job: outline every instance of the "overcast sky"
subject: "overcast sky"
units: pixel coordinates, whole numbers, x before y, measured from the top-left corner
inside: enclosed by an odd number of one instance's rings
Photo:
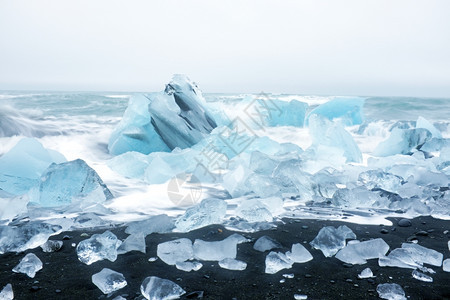
[[[213,1],[163,0],[159,1],[69,0],[0,0],[0,89],[144,91],[160,91],[175,73],[185,73],[205,92],[259,92],[343,95],[450,96],[450,1],[381,0],[241,1]]]

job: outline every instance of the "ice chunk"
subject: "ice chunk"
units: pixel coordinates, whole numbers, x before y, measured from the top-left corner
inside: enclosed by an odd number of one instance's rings
[[[290,126],[303,127],[304,122],[307,108],[308,110],[308,105],[300,101],[294,99],[289,101],[284,101],[275,99],[271,99],[265,102],[270,102],[268,109],[262,110],[269,113],[265,117],[267,126]],[[259,103],[265,106],[269,105],[262,102]],[[276,106],[276,109],[270,108],[270,106]]]
[[[202,268],[203,264],[197,261],[192,261],[194,262],[188,261],[184,261],[182,262],[177,262],[175,265],[177,269],[187,272],[193,271],[197,271]]]
[[[374,277],[373,274],[372,270],[369,268],[364,268],[366,269],[362,270],[360,274],[358,274],[358,278],[362,279]]]
[[[140,289],[142,294],[146,299],[151,300],[161,300],[178,299],[182,295],[186,293],[180,286],[169,280],[160,278],[155,276],[151,276],[146,278],[145,278],[141,285]]]
[[[62,247],[64,242],[60,241],[49,240],[40,246],[44,252],[50,253],[51,252],[55,252],[59,251]]]
[[[144,253],[146,253],[146,249],[145,238],[143,234],[139,233],[137,234],[129,235],[123,242],[119,247],[117,250],[117,254],[123,254],[132,251],[138,251]]]
[[[192,82],[184,75],[174,75],[172,81],[166,85],[164,92],[150,95],[150,101],[149,110],[151,118],[151,123],[164,142],[170,149],[174,149],[175,147],[184,148],[190,147],[199,142],[217,126],[212,116],[208,111],[201,93],[196,84]]]
[[[127,283],[123,274],[119,273],[107,268],[103,268],[99,273],[92,275],[92,281],[104,294],[108,294],[116,291],[125,287]]]
[[[292,245],[291,251],[286,253],[286,255],[289,259],[295,263],[304,263],[309,261],[313,259],[313,257],[309,251],[302,245],[298,243]]]
[[[355,264],[365,264],[367,259],[372,259],[381,257],[385,255],[389,249],[389,246],[382,238],[372,239],[373,240],[364,241],[359,243],[355,243],[349,244],[338,252],[335,257],[340,260],[346,263]]]
[[[8,222],[12,220],[19,215],[27,212],[27,205],[30,199],[25,195],[19,196],[15,196],[11,194],[6,195],[1,193],[2,192],[0,189],[0,225],[3,221]]]
[[[192,241],[186,238],[182,238],[175,240],[166,242],[158,244],[157,249],[157,256],[168,265],[174,265],[178,262],[183,262],[192,259],[194,255],[194,249],[193,251]]]
[[[134,151],[146,154],[156,151],[170,151],[170,150],[158,134],[151,122],[151,116],[148,109],[150,102],[148,98],[143,95],[137,94],[132,96],[129,100],[128,106],[121,121],[111,134],[109,141],[108,148],[111,154],[118,155],[130,151]]]
[[[266,257],[265,262],[265,273],[270,274],[274,274],[283,269],[290,269],[292,266],[294,262],[291,260],[284,254],[280,252],[275,252],[271,251]]]
[[[100,260],[107,259],[113,262],[117,259],[117,250],[122,243],[111,231],[106,231],[102,234],[96,234],[92,235],[89,239],[84,240],[79,243],[76,248],[78,259],[82,262],[88,265]]]
[[[150,164],[151,158],[148,156],[138,152],[131,151],[119,155],[112,158],[111,160],[107,161],[107,165],[114,171],[123,176],[129,178],[136,178],[140,179],[144,177],[146,170]]]
[[[442,138],[442,134],[441,133],[434,125],[424,118],[420,116],[419,116],[417,121],[416,124],[416,128],[422,128],[426,129],[431,133],[433,138],[437,138],[440,139]]]
[[[204,199],[201,203],[197,205],[186,210],[184,214],[178,218],[175,222],[176,229],[180,231],[187,232],[199,228],[212,224],[218,224],[222,223],[222,220],[226,213],[227,208],[227,204],[224,200],[216,199]]]
[[[403,243],[401,248],[397,248],[392,251],[385,257],[380,257],[379,262],[379,266],[387,266],[416,269],[417,268],[422,269],[422,266],[424,263],[440,267],[442,264],[443,256],[444,255],[434,250],[415,244]]]
[[[19,264],[12,269],[13,272],[18,273],[23,273],[30,277],[30,278],[34,278],[36,273],[43,268],[43,266],[42,262],[36,255],[32,253],[28,253],[20,262]]]
[[[131,235],[136,234],[143,234],[144,237],[154,232],[159,233],[166,233],[171,231],[174,227],[174,223],[172,218],[164,214],[160,215],[152,216],[147,219],[142,221],[138,221],[130,223],[129,224],[125,231],[126,233]]]
[[[448,272],[450,272],[450,257],[449,259],[445,259],[443,262],[443,271]]]
[[[426,129],[421,128],[413,129],[400,129],[396,128],[392,130],[391,134],[387,140],[381,142],[373,151],[373,155],[378,156],[389,156],[397,154],[410,154],[414,149],[418,149],[426,142],[431,139],[431,133]]]
[[[390,300],[406,300],[405,293],[403,289],[402,289],[400,285],[393,283],[387,283],[383,284],[379,284],[377,287],[377,291],[380,298]]]
[[[267,236],[262,236],[256,241],[253,247],[254,249],[258,251],[263,252],[274,249],[275,248],[282,248],[282,246],[280,243],[273,239]]]
[[[317,147],[321,145],[329,147],[337,148],[342,150],[347,162],[362,162],[362,155],[358,146],[351,135],[339,124],[331,121],[325,118],[315,114],[311,114],[309,118],[309,130],[313,143],[312,148]]]
[[[297,300],[306,300],[308,298],[307,295],[299,294],[294,294],[294,299]]]
[[[85,213],[76,217],[72,226],[73,229],[97,228],[103,226],[107,224],[104,220],[97,215],[93,213]]]
[[[59,164],[51,164],[42,175],[39,181],[39,185],[30,191],[30,202],[34,202],[46,207],[52,207],[56,206],[67,205],[77,200],[82,200],[97,203],[113,198],[111,193],[96,172],[91,168],[81,159]]]
[[[429,282],[433,282],[433,278],[427,275],[422,273],[417,270],[413,270],[412,273],[412,277],[420,281]]]
[[[439,267],[442,265],[443,258],[443,254],[436,251],[432,249],[427,248],[417,244],[409,243],[403,243],[402,248],[406,249],[411,252],[411,253],[415,259],[417,261]]]
[[[369,190],[376,188],[379,188],[391,192],[397,192],[401,185],[404,179],[399,176],[380,170],[369,170],[364,172],[360,173],[358,180],[364,184]]]
[[[236,214],[240,217],[250,222],[269,222],[273,221],[272,215],[268,208],[257,199],[252,199],[248,200],[243,200],[236,210]]]
[[[232,270],[236,270],[241,271],[246,269],[247,265],[245,262],[231,258],[226,258],[224,259],[219,261],[218,263],[220,267],[225,269]]]
[[[13,291],[12,286],[11,284],[7,284],[7,285],[3,287],[3,288],[0,292],[0,300],[12,300],[14,299],[14,295]]]
[[[11,150],[0,157],[0,189],[14,195],[18,195],[26,193],[29,189],[37,183],[40,176],[49,165],[53,163],[61,163],[66,161],[63,155],[53,150],[46,149],[35,138],[24,138],[19,141]]]
[[[198,239],[196,239],[193,245],[194,252],[194,256],[199,260],[212,261],[218,261],[222,260],[226,258],[231,258],[235,259],[237,252],[237,244],[249,241],[242,236],[237,234],[234,234],[221,241],[208,242]]]
[[[336,190],[331,200],[332,204],[339,207],[372,207],[376,205],[381,199],[380,195],[376,193],[367,190],[366,186],[359,186],[352,189],[345,188]]]
[[[310,242],[311,246],[312,246],[316,249],[321,250],[326,257],[330,257],[337,253],[341,249],[345,247],[346,243],[346,239],[356,239],[356,235],[354,234],[352,230],[345,225],[343,225],[336,228],[332,226],[323,227],[313,241]]]
[[[320,105],[314,109],[309,114],[306,119],[307,124],[312,114],[313,115],[320,115],[325,117],[330,120],[339,119],[344,125],[348,126],[353,125],[362,124],[363,120],[363,108],[365,100],[364,98],[354,97],[337,97],[329,101]]]

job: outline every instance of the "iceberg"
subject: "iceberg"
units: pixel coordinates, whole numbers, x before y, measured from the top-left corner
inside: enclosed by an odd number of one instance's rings
[[[12,300],[14,299],[14,295],[13,291],[12,286],[11,284],[7,284],[7,285],[3,287],[3,288],[0,292],[0,300]]]
[[[367,259],[372,259],[381,257],[385,255],[389,249],[389,245],[381,238],[371,240],[349,244],[338,252],[335,257],[340,260],[346,263],[355,264],[365,264],[367,261]]]
[[[256,250],[260,252],[263,252],[277,248],[282,248],[282,246],[280,243],[273,239],[267,236],[263,236],[257,239],[253,247]]]
[[[378,294],[380,298],[390,300],[406,300],[405,293],[403,289],[402,289],[400,285],[393,283],[387,283],[383,284],[379,284],[376,289]]]
[[[168,265],[175,265],[176,263],[183,262],[190,260],[194,257],[194,249],[193,251],[192,241],[186,238],[181,238],[176,240],[166,242],[158,244],[157,249],[157,256]]]
[[[2,190],[14,195],[20,195],[25,193],[38,182],[40,175],[53,163],[61,163],[67,161],[63,155],[56,151],[44,148],[40,142],[33,138],[23,138],[9,151],[0,157],[0,191]]]
[[[271,99],[267,96],[262,95],[255,98],[248,98],[243,101],[246,105],[244,111],[250,118],[255,125],[272,127],[277,126],[288,126],[303,127],[303,126],[308,105],[300,101],[294,99],[289,101],[285,101],[276,99]]]
[[[12,269],[13,272],[18,273],[23,273],[30,277],[30,278],[34,278],[36,273],[43,268],[43,266],[42,262],[36,255],[32,253],[28,253],[20,262],[19,264]]]
[[[442,135],[441,133],[434,125],[424,118],[420,116],[419,116],[417,121],[416,124],[416,128],[423,128],[428,130],[431,134],[433,138],[442,139]]]
[[[183,215],[177,218],[175,222],[176,229],[182,232],[188,232],[192,230],[200,228],[212,224],[221,224],[222,220],[225,216],[227,208],[227,204],[224,200],[216,199],[204,199],[201,203],[193,207],[187,209]]]
[[[346,239],[356,239],[356,235],[354,234],[352,230],[345,225],[342,225],[337,228],[330,226],[323,227],[313,241],[310,242],[311,246],[312,246],[316,249],[321,250],[325,257],[330,257],[334,255],[341,249],[345,247],[346,243]]]
[[[30,201],[38,204],[44,207],[51,207],[67,205],[78,200],[86,201],[96,203],[100,203],[113,198],[112,194],[95,171],[91,168],[81,159],[59,164],[51,164],[40,177],[38,185],[30,190]]]
[[[339,119],[343,125],[348,126],[362,124],[364,119],[363,114],[363,108],[365,100],[364,98],[354,97],[337,97],[325,103],[320,105],[311,111],[305,121],[308,125],[309,120],[312,115],[320,115],[325,117],[330,120]]]
[[[177,299],[181,296],[186,293],[180,286],[169,280],[160,278],[155,276],[152,276],[145,278],[140,287],[141,292],[144,297],[149,300],[164,300]]]
[[[238,234],[233,234],[221,241],[208,242],[198,239],[195,240],[193,246],[194,253],[194,257],[200,260],[209,261],[220,261],[224,259],[229,258],[235,259],[237,254],[237,245],[244,242],[248,242],[248,240],[242,236]]]
[[[103,268],[101,271],[93,275],[92,276],[92,282],[105,294],[109,294],[118,290],[126,286],[127,283],[123,274],[119,273],[107,268]]]
[[[89,239],[84,240],[79,243],[76,248],[78,259],[82,262],[88,265],[100,260],[107,259],[113,263],[117,258],[117,250],[122,243],[111,231],[106,231],[102,234],[96,234],[92,235]]]
[[[399,154],[403,154],[408,155],[416,149],[420,149],[422,145],[423,145],[431,139],[432,134],[428,130],[423,128],[411,129],[404,129],[394,128],[392,131],[390,136],[386,140],[381,142],[374,150],[372,155],[381,157],[394,155]]]

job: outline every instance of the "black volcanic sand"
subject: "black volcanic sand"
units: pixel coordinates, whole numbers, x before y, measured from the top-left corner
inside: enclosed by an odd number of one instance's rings
[[[71,244],[77,243],[86,238],[80,235],[87,231],[68,232],[50,238],[54,240],[62,240],[64,235],[70,235],[70,240],[64,240],[63,249],[54,253],[45,253],[39,248],[27,251],[34,253],[43,261],[44,267],[33,279],[23,274],[14,274],[11,270],[23,257],[25,253],[8,253],[0,256],[0,289],[8,283],[12,284],[16,299],[111,299],[119,295],[129,299],[144,299],[140,292],[140,285],[146,276],[156,276],[174,281],[188,292],[181,299],[195,299],[196,295],[185,296],[194,291],[204,291],[204,299],[294,299],[294,294],[305,294],[310,299],[378,299],[376,288],[379,283],[397,283],[401,285],[410,299],[450,299],[450,274],[437,267],[432,267],[437,273],[431,275],[435,282],[427,283],[412,278],[410,269],[379,267],[376,258],[363,265],[346,265],[334,257],[325,259],[322,252],[311,248],[308,244],[304,244],[314,257],[312,261],[301,264],[295,263],[291,269],[284,269],[275,274],[264,274],[265,258],[268,253],[261,253],[253,249],[253,242],[238,245],[237,259],[247,262],[247,269],[243,271],[231,271],[220,268],[217,262],[203,262],[203,267],[197,272],[184,272],[166,264],[159,259],[155,262],[148,262],[149,257],[155,257],[157,244],[179,238],[201,239],[209,241],[221,240],[233,233],[218,225],[213,225],[187,233],[152,234],[146,237],[147,254],[134,251],[119,256],[115,262],[104,260],[88,266],[78,261],[75,249]],[[346,225],[353,230],[359,239],[382,238],[388,243],[391,249],[397,248],[415,235],[421,245],[438,251],[444,254],[444,259],[450,257],[450,253],[447,243],[450,238],[450,221],[440,220],[429,217],[421,217],[411,220],[413,226],[400,228],[397,224],[398,219],[392,219],[394,226],[361,225],[336,221],[310,220],[295,220],[285,219],[285,224],[279,225],[277,229],[242,235],[255,240],[261,236],[267,235],[277,240],[286,247],[275,251],[287,252],[293,244],[313,241],[321,227]],[[126,287],[108,296],[103,294],[91,281],[91,276],[105,268],[109,268],[123,274],[128,282]],[[371,279],[358,279],[357,275],[366,267],[370,267],[376,277]],[[124,227],[111,230],[121,239],[125,239]],[[294,279],[286,279],[281,284],[282,274],[295,274]],[[87,232],[89,235],[105,231],[101,230],[94,232]]]

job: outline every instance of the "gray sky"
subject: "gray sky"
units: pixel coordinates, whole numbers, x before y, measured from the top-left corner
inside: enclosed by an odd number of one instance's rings
[[[181,0],[148,1],[80,0],[0,0],[0,89],[151,91],[161,90],[174,73],[184,73],[199,84],[204,92],[260,92],[347,95],[450,96],[450,1],[380,0],[243,1]]]

